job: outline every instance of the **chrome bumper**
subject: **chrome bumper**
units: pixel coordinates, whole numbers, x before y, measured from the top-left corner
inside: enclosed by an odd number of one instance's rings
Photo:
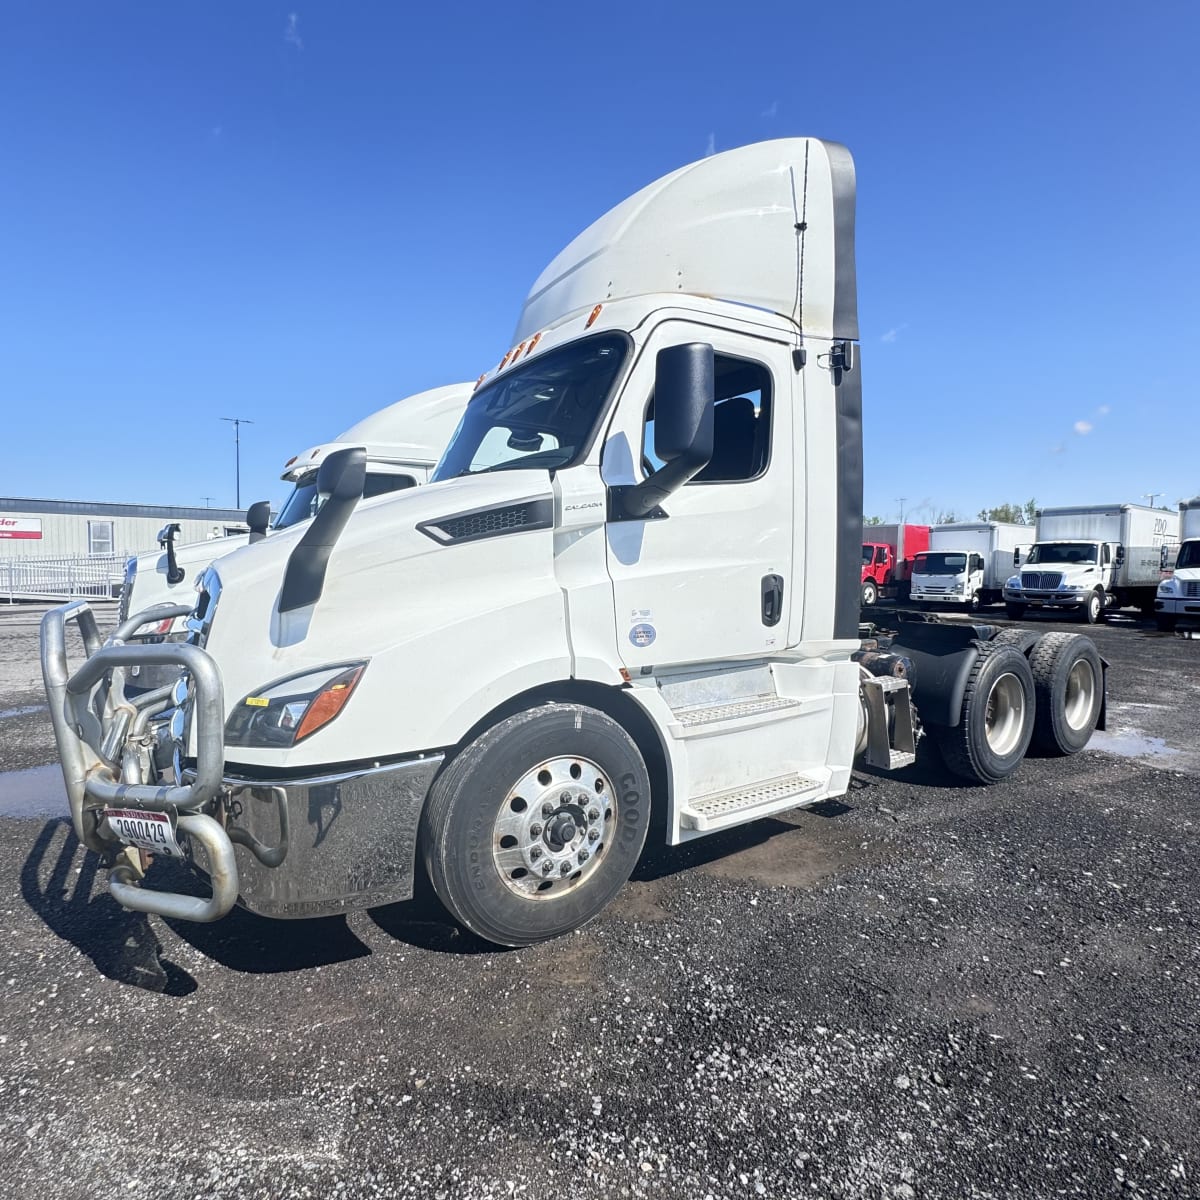
[[[411,896],[417,831],[425,796],[444,756],[435,754],[360,771],[270,783],[224,773],[224,691],[216,664],[202,649],[185,643],[127,644],[125,640],[150,619],[185,614],[184,605],[155,608],[129,618],[103,645],[89,604],[81,600],[46,612],[41,623],[41,665],[74,828],[81,843],[108,861],[110,890],[123,907],[184,920],[210,923],[227,914],[237,900],[265,915],[300,917],[367,907]],[[212,891],[208,899],[142,887],[140,859],[118,840],[105,819],[105,805],[165,812],[202,852]],[[124,675],[130,667],[172,667],[188,679],[190,718],[195,727],[196,766],[175,783],[152,782],[160,773],[153,751],[158,729],[175,710],[171,686],[127,698]],[[67,664],[66,631],[69,622],[77,623],[87,655],[73,674]]]

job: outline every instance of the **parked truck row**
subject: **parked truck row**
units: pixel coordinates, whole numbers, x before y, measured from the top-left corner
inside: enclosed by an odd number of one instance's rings
[[[212,561],[188,602],[134,613],[105,641],[86,601],[51,610],[42,621],[42,667],[76,835],[107,869],[110,892],[124,907],[186,920],[217,921],[236,903],[271,917],[315,916],[405,899],[422,871],[451,916],[483,939],[525,946],[579,927],[599,912],[627,880],[649,836],[672,845],[846,793],[856,763],[880,770],[902,769],[933,742],[950,770],[968,782],[990,784],[1017,770],[1031,744],[1059,756],[1079,752],[1105,717],[1105,665],[1088,637],[916,619],[879,631],[862,625],[862,416],[854,242],[855,169],[844,146],[803,137],[750,145],[692,163],[652,183],[591,224],[546,267],[524,299],[511,348],[481,377],[428,483],[365,501],[369,448],[350,444],[322,454],[309,515]],[[209,884],[203,896],[174,889],[153,862],[166,856],[190,864]],[[146,645],[129,640],[148,622],[186,614],[187,641]],[[174,683],[130,695],[129,672],[170,666]],[[68,663],[67,627],[79,626],[86,657]],[[926,549],[904,535],[895,550],[905,561]]]

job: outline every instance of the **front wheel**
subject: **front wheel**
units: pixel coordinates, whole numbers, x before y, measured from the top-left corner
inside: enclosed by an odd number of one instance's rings
[[[1155,616],[1155,622],[1157,630],[1165,633],[1174,632],[1177,624],[1177,618],[1176,614],[1158,613]]]
[[[1033,732],[1035,704],[1034,681],[1029,663],[1017,646],[991,642],[982,646],[965,687],[958,726],[938,728],[935,735],[947,767],[956,775],[976,783],[995,783],[1012,774],[1026,755]]]
[[[1024,617],[1026,610],[1026,605],[1022,603],[1012,602],[1005,602],[1005,608],[1007,617],[1014,620],[1020,620]]]
[[[1099,591],[1092,591],[1083,607],[1083,620],[1090,625],[1094,625],[1102,619],[1104,608],[1104,594]]]
[[[454,918],[479,936],[502,946],[526,946],[576,929],[597,915],[628,879],[644,845],[650,810],[650,783],[644,761],[634,741],[619,724],[597,709],[575,704],[547,703],[508,718],[480,735],[445,768],[432,787],[421,826],[424,864],[439,899]]]
[[[1035,687],[1036,711],[1033,742],[1045,753],[1070,756],[1085,748],[1094,732],[1100,714],[1103,697],[1103,674],[1100,656],[1093,642],[1082,635],[1066,633],[1047,633],[1038,640],[1029,657]]]
[[[870,580],[862,584],[862,592],[861,603],[864,608],[874,606],[878,600],[878,590],[876,584]]]

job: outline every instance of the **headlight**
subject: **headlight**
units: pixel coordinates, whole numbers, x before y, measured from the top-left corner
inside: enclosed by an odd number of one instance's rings
[[[225,745],[265,748],[291,747],[310,736],[329,723],[343,710],[365,669],[366,662],[341,664],[283,679],[241,700],[227,721],[225,731]]]
[[[1159,594],[1166,595],[1172,595],[1176,590],[1176,581],[1172,578],[1168,578],[1160,582],[1157,589]]]
[[[1020,575],[1014,575],[1008,579],[1004,586],[1008,589],[1015,590],[1019,590],[1021,585]]]

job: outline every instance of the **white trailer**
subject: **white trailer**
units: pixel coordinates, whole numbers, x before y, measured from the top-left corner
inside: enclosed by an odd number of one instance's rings
[[[1003,589],[1008,615],[1018,620],[1030,607],[1073,610],[1088,624],[1101,620],[1107,610],[1134,606],[1151,615],[1155,610],[1155,597],[1161,577],[1163,546],[1178,539],[1179,515],[1166,510],[1131,504],[1046,508],[1037,514],[1037,539],[1019,573],[1011,576]]]
[[[1181,543],[1172,563],[1173,569],[1168,577],[1159,582],[1154,603],[1156,624],[1159,630],[1165,632],[1173,631],[1181,619],[1200,624],[1200,496],[1179,503],[1179,538]]]
[[[547,267],[527,297],[511,348],[478,387],[429,485],[361,505],[366,454],[348,447],[324,459],[317,486],[328,498],[311,521],[234,551],[204,572],[184,646],[100,645],[86,602],[53,610],[42,621],[42,664],[75,830],[106,861],[111,893],[124,906],[190,920],[217,920],[237,901],[272,917],[311,916],[407,898],[420,863],[448,912],[482,938],[522,946],[575,929],[597,914],[629,877],[650,831],[672,845],[847,792],[856,756],[887,770],[913,762],[918,728],[936,737],[949,770],[978,783],[1014,772],[1032,741],[1059,755],[1081,750],[1104,715],[1104,667],[1090,639],[916,620],[866,645],[860,637],[862,454],[854,249],[854,165],[843,146],[799,137],[753,145],[698,161],[656,181],[592,224]],[[192,854],[212,882],[211,897],[172,893],[143,878],[144,854]],[[171,696],[127,700],[123,672],[151,661],[183,669]],[[89,655],[76,670],[67,665],[66,624],[78,623]]]
[[[1026,524],[988,521],[948,523],[931,528],[929,550],[916,556],[911,583],[911,598],[926,610],[943,605],[970,611],[998,602],[1002,597],[1004,583],[1032,541],[1033,530]]]

